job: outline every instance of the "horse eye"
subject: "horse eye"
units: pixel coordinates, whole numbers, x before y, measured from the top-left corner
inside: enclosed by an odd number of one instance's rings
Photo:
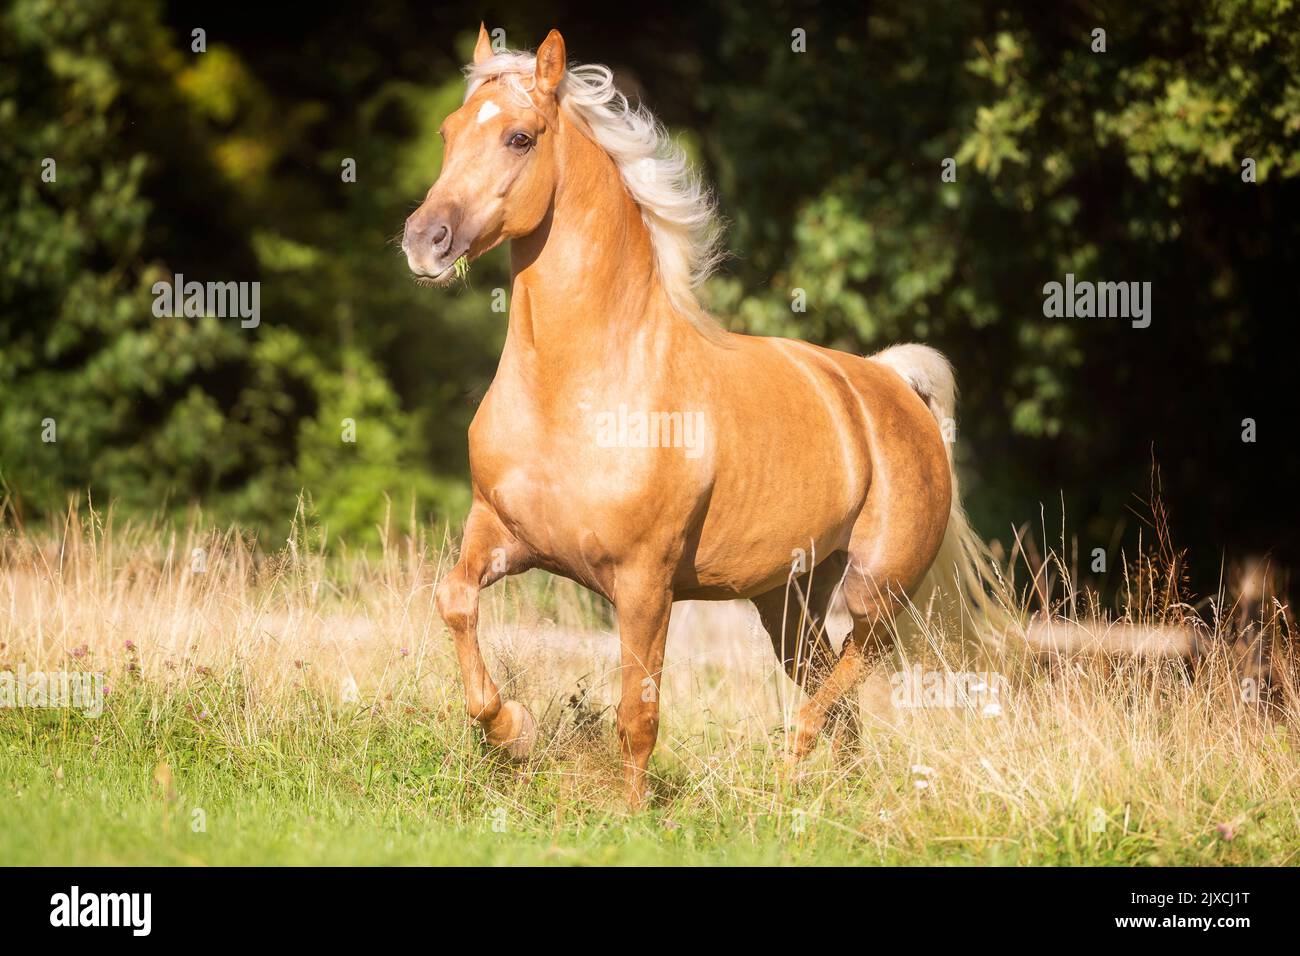
[[[523,149],[531,145],[532,141],[528,135],[522,132],[517,132],[509,140],[508,145],[516,149]]]

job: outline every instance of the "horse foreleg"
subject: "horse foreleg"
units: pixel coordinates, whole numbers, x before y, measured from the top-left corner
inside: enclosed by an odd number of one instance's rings
[[[465,691],[467,712],[481,725],[490,744],[501,747],[514,759],[524,759],[536,740],[535,722],[527,709],[517,701],[503,700],[483,661],[477,635],[480,590],[506,575],[524,570],[524,551],[488,507],[476,501],[467,520],[459,561],[438,584],[435,595],[438,612],[452,633]]]
[[[659,718],[659,691],[672,597],[668,583],[627,586],[621,578],[615,602],[620,632],[621,660],[621,698],[617,710],[617,727],[624,764],[624,777],[628,803],[632,809],[638,809],[647,798],[646,783],[647,766],[657,738]]]

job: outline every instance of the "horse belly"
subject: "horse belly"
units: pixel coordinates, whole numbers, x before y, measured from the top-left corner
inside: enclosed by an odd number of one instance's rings
[[[867,496],[870,466],[842,469],[824,467],[828,451],[806,442],[799,455],[787,458],[767,459],[757,469],[753,462],[720,473],[709,500],[708,510],[679,576],[678,588],[694,597],[724,598],[753,596],[785,582],[792,569],[807,570],[847,544],[852,528]],[[839,461],[838,449],[831,461]]]
[[[757,340],[742,346],[728,380],[761,383],[761,387],[734,389],[726,406],[718,409],[719,427],[715,476],[707,512],[678,579],[681,591],[708,597],[750,597],[785,582],[792,569],[807,570],[846,545],[868,494],[873,468],[862,407],[852,385],[813,349],[796,343],[775,344],[770,340]]]

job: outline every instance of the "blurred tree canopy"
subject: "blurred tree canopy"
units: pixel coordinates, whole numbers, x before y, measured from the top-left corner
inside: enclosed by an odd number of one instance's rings
[[[1221,550],[1272,548],[1293,564],[1293,359],[1281,336],[1296,311],[1300,248],[1300,23],[1290,0],[1029,4],[982,2],[828,4],[715,1],[637,11],[578,4],[425,5],[384,0],[311,12],[240,3],[207,6],[142,0],[8,0],[0,33],[0,476],[13,513],[55,510],[78,488],[133,508],[203,506],[237,520],[283,529],[301,489],[333,532],[364,539],[390,500],[456,518],[466,505],[465,429],[493,373],[506,318],[490,308],[490,290],[508,285],[504,251],[475,266],[467,289],[451,294],[416,287],[391,240],[439,170],[438,121],[457,105],[478,19],[505,29],[511,47],[531,47],[558,25],[575,60],[604,62],[686,142],[717,186],[733,256],[704,292],[710,307],[734,330],[795,336],[865,353],[899,340],[921,339],[952,356],[963,391],[958,451],[973,515],[990,536],[1063,505],[1083,548],[1106,547],[1137,529],[1133,494],[1146,494],[1154,458],[1181,542],[1204,550],[1212,573]],[[262,282],[261,326],[216,317],[155,319],[150,286],[179,272],[191,278]],[[1152,283],[1152,325],[1138,330],[1122,319],[1044,318],[1043,286],[1070,273],[1082,280]],[[355,421],[356,442],[340,441],[343,420]],[[45,158],[57,161],[56,181],[41,179]],[[1256,441],[1243,442],[1243,419],[1256,421]],[[57,442],[41,441],[47,418],[56,424]],[[807,311],[791,309],[795,289],[805,292]]]

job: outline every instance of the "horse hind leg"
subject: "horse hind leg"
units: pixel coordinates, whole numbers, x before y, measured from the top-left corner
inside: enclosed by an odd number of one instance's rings
[[[840,588],[853,624],[838,661],[799,713],[793,750],[797,760],[814,748],[817,738],[843,699],[855,692],[874,666],[891,655],[895,639],[894,619],[933,562],[943,535],[945,522],[932,518],[925,509],[913,509],[911,513],[887,500],[867,509],[859,518],[849,543],[847,565]]]
[[[835,552],[813,570],[793,578],[785,584],[752,599],[761,620],[789,677],[808,695],[814,695],[836,668],[836,656],[826,631],[827,616],[846,567],[848,557],[842,552]],[[860,722],[856,698],[847,694],[829,707],[822,729],[829,733],[837,756],[850,756],[855,753],[860,736]]]
[[[815,747],[818,737],[839,714],[847,701],[856,702],[856,691],[873,666],[892,652],[894,637],[892,628],[893,617],[901,605],[899,597],[903,592],[901,582],[878,578],[850,560],[842,589],[854,623],[837,662],[802,708],[797,718],[792,749],[794,759],[802,759]]]

